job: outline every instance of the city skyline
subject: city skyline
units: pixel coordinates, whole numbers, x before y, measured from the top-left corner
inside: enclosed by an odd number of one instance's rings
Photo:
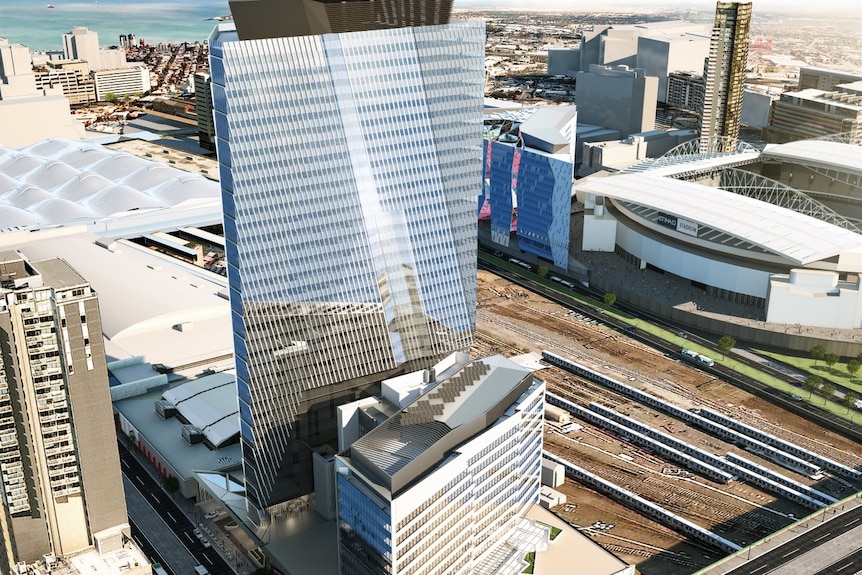
[[[133,33],[149,42],[193,42],[206,40],[216,23],[213,18],[231,13],[227,2],[211,2],[207,0],[163,0],[157,3],[130,4],[121,0],[103,0],[99,3],[90,2],[54,3],[55,8],[49,10],[44,3],[34,3],[29,0],[5,0],[0,8],[0,37],[7,37],[11,42],[25,44],[32,50],[62,50],[61,36],[75,26],[84,26],[99,33],[104,46],[119,45],[119,34]],[[574,14],[639,12],[646,13],[660,13],[665,10],[674,11],[695,11],[705,16],[714,10],[714,2],[699,0],[695,2],[667,2],[660,5],[644,0],[615,0],[592,7],[580,5],[573,8],[570,2],[563,0],[553,0],[541,8],[532,8],[531,12],[560,11]],[[784,13],[822,19],[827,22],[834,17],[832,11],[837,11],[844,20],[862,17],[862,12],[853,0],[829,0],[815,5],[800,1],[760,0],[755,2],[753,22],[763,13]],[[492,0],[454,0],[453,10],[499,10],[524,12],[522,4],[511,0],[500,2]],[[162,16],[170,12],[174,17],[166,19]]]

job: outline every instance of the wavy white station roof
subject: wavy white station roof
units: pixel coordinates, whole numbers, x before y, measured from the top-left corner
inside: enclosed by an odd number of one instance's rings
[[[744,240],[801,265],[833,257],[847,251],[859,251],[862,247],[862,236],[834,225],[794,211],[720,189],[685,181],[643,174],[631,174],[584,180],[577,188],[581,191],[643,206],[682,217]]]
[[[174,207],[183,204],[220,201],[219,184],[201,176],[92,143],[52,138],[21,149],[0,147],[0,231],[77,223],[89,223],[130,212]]]
[[[772,145],[767,145],[761,154],[764,159],[770,158],[839,171],[852,174],[862,175],[862,146],[825,140],[801,140],[784,144]]]

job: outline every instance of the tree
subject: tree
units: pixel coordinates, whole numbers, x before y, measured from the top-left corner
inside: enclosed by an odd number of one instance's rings
[[[718,341],[718,347],[721,352],[723,358],[732,350],[736,343],[736,340],[730,336],[726,335],[721,337]]]
[[[618,297],[614,294],[609,292],[604,294],[603,300],[605,305],[611,307],[609,306],[613,306],[617,298]]]
[[[846,369],[851,376],[855,376],[855,375],[859,370],[862,365],[857,359],[852,359],[846,364]]]
[[[167,493],[173,497],[176,492],[178,491],[180,486],[177,478],[173,476],[168,476],[163,478],[162,483],[162,487]]]
[[[859,400],[859,394],[854,391],[850,390],[846,392],[842,403],[847,407],[848,413],[851,408],[855,407],[856,402]]]
[[[823,358],[824,362],[826,363],[828,367],[832,367],[838,362],[839,358],[838,354],[832,353],[827,353]]]
[[[813,374],[808,376],[805,380],[804,385],[806,390],[809,394],[809,401],[811,398],[811,393],[818,391],[822,383],[822,378],[819,376]]]
[[[541,265],[537,268],[537,272],[539,276],[543,277],[543,278],[547,276],[549,271],[547,267],[545,266],[541,266]]]
[[[810,352],[811,356],[815,361],[816,366],[818,361],[824,359],[827,352],[826,348],[822,344],[818,344],[811,348]]]
[[[105,93],[104,100],[108,102],[113,102],[117,100],[116,94],[112,92]]]
[[[828,400],[833,400],[836,388],[835,384],[830,381],[826,381],[821,387],[820,392],[823,397]]]

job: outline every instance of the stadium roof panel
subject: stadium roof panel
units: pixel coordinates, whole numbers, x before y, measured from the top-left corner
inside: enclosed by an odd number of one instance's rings
[[[588,179],[577,185],[577,190],[648,207],[682,217],[742,239],[785,258],[799,266],[833,257],[847,251],[862,249],[862,236],[829,223],[774,205],[724,190],[686,181],[643,174],[629,174],[597,179]]]
[[[772,159],[797,163],[818,168],[837,170],[843,172],[862,176],[862,146],[825,140],[801,140],[784,144],[772,145],[767,145],[762,153],[762,159]]]

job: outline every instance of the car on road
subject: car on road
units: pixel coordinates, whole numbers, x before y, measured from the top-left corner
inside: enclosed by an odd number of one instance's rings
[[[219,515],[219,511],[217,510],[213,510],[215,511],[211,511],[205,514],[206,519],[210,519],[214,518]]]
[[[203,539],[203,535],[200,529],[196,528],[193,530],[193,534],[199,539]]]

